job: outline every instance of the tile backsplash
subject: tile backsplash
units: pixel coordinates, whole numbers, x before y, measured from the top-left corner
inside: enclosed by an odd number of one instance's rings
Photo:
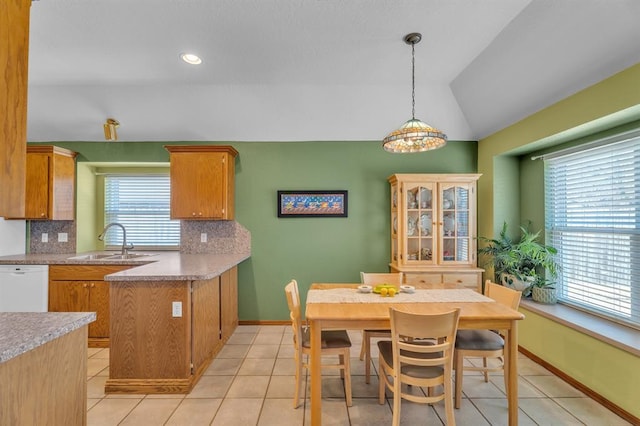
[[[45,253],[76,253],[76,221],[45,220],[41,221],[36,220],[32,220],[27,223],[29,223],[29,252],[34,254]],[[46,234],[46,242],[43,242],[43,234]]]
[[[251,248],[251,236],[249,231],[236,221],[197,221],[183,220],[181,223],[181,252],[193,254],[198,253],[230,254],[235,253],[243,253],[250,252]],[[203,241],[203,233],[205,236],[206,241]]]

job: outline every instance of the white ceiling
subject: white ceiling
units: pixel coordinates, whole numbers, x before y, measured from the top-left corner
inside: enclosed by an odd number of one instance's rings
[[[29,70],[28,141],[104,141],[102,126],[108,116],[120,120],[119,139],[125,141],[277,141],[378,140],[411,117],[411,49],[402,39],[409,32],[422,32],[422,42],[416,45],[416,116],[445,132],[451,140],[477,140],[640,61],[640,0],[40,0],[32,3]],[[195,52],[204,59],[200,66],[190,66],[178,59],[181,52]]]

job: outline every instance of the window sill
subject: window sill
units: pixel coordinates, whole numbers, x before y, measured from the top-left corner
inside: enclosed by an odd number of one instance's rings
[[[547,305],[534,302],[530,300],[522,300],[520,304],[521,307],[535,313],[604,342],[636,356],[640,356],[640,331],[587,313],[561,304]]]

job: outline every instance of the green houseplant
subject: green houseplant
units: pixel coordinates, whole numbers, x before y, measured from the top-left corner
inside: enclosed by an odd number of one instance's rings
[[[552,289],[559,267],[554,257],[557,252],[555,248],[538,242],[540,231],[531,232],[528,227],[520,226],[521,235],[518,241],[513,240],[508,234],[507,223],[505,222],[498,237],[494,239],[479,237],[485,244],[478,249],[478,253],[486,259],[485,266],[493,267],[497,282],[512,288],[523,291],[523,295],[528,296],[533,288],[543,288]]]

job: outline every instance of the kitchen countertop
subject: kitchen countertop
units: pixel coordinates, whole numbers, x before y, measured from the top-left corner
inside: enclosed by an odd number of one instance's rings
[[[0,313],[0,363],[3,363],[35,348],[75,330],[96,320],[96,313],[92,312],[64,313],[50,312]]]
[[[80,255],[102,253],[106,252],[98,252],[55,254],[28,254],[4,256],[0,257],[0,264],[6,264],[25,265],[29,264],[52,265],[134,265],[132,268],[105,276],[105,281],[161,281],[184,280],[202,280],[216,277],[250,257],[250,252],[230,254],[185,254],[175,251],[145,251],[141,252],[131,251],[131,253],[143,253],[152,254],[152,256],[122,260],[80,259],[71,258]],[[118,254],[116,251],[108,253]]]

